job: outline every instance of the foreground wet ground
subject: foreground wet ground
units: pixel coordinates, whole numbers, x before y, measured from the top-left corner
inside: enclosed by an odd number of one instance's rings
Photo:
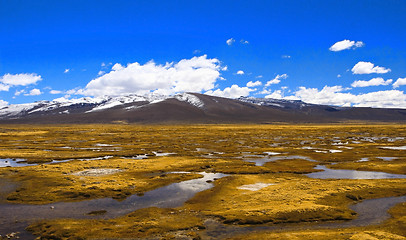
[[[10,237],[56,239],[118,238],[135,239],[143,238],[164,239],[216,239],[220,238],[251,239],[271,238],[280,239],[327,239],[403,239],[406,235],[406,183],[406,125],[300,125],[215,125],[181,126],[72,125],[62,126],[2,126],[0,128],[0,235]]]

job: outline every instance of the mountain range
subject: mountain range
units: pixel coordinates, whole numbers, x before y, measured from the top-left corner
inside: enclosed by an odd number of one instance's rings
[[[279,123],[283,122],[290,123],[331,123],[361,121],[406,123],[406,109],[369,108],[363,107],[340,107],[305,103],[299,100],[290,100],[244,97],[233,99],[218,97],[195,93],[183,93],[172,96],[165,96],[153,94],[142,96],[133,94],[124,96],[112,97],[107,96],[103,97],[71,99],[60,98],[50,101],[40,101],[32,103],[8,105],[0,109],[0,123],[49,124],[78,123],[141,123],[146,124],[151,123],[156,124],[173,123],[177,124],[206,123]]]

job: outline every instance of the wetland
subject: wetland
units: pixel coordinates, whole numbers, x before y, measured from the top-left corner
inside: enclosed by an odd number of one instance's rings
[[[2,238],[45,239],[275,239],[406,239],[406,125],[381,124],[303,125],[0,125],[0,233]]]

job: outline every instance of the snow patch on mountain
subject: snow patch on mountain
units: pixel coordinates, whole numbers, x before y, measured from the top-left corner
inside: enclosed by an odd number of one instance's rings
[[[300,108],[312,105],[310,104],[304,103],[303,101],[299,100],[289,100],[283,99],[263,98],[245,97],[241,97],[237,99],[237,100],[257,105],[264,106],[272,106],[282,108],[291,108],[293,107]]]
[[[113,97],[108,98],[105,102],[86,112],[91,112],[112,108],[120,105],[138,102],[146,102],[147,104],[151,104],[155,103],[160,102],[168,98],[167,96],[160,95],[154,94],[151,94],[142,96],[138,95],[132,95]],[[125,108],[128,109],[130,108]]]
[[[175,95],[175,98],[179,101],[187,102],[188,103],[194,106],[199,108],[203,108],[204,107],[204,103],[196,96],[189,93],[181,93],[183,94],[179,94]]]

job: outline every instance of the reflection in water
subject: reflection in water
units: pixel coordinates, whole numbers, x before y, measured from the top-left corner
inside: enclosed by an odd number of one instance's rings
[[[36,164],[29,164],[25,162],[25,159],[15,159],[7,158],[5,159],[0,159],[0,167],[20,167],[27,166],[38,165]]]
[[[244,161],[250,162],[254,162],[255,164],[255,166],[263,166],[265,163],[273,161],[281,160],[285,160],[300,159],[309,161],[313,162],[317,162],[317,161],[305,156],[295,155],[291,155],[293,156],[275,156],[271,157],[267,156],[261,156],[261,158],[254,158],[244,159]]]
[[[406,196],[402,196],[400,197],[391,197],[365,200],[349,207],[357,213],[357,218],[349,221],[326,223],[307,225],[305,229],[341,228],[366,226],[380,224],[391,216],[386,212],[392,207],[399,203],[406,202]],[[267,224],[255,226],[239,226],[223,224],[214,219],[209,219],[205,221],[206,230],[200,235],[204,239],[218,239],[229,238],[238,234],[245,234],[254,232],[278,230],[284,231],[293,230],[297,230],[298,228],[297,224]]]
[[[399,147],[393,146],[387,146],[383,147],[379,147],[383,149],[398,150],[406,150],[406,146],[397,146]]]
[[[400,174],[393,174],[382,172],[367,171],[347,170],[342,170],[330,169],[325,166],[321,165],[317,165],[314,169],[323,170],[325,171],[320,172],[316,172],[308,174],[304,174],[307,176],[311,178],[326,179],[331,179],[329,178],[336,179],[378,179],[399,178],[406,178],[406,175]]]
[[[376,158],[381,159],[385,161],[390,161],[395,160],[398,158],[396,157],[378,157]]]
[[[101,160],[112,158],[114,156],[102,156],[104,157],[86,158],[75,159],[55,160],[50,161],[52,162],[38,163],[28,163],[27,164],[26,159],[9,159],[11,158],[4,159],[0,159],[0,167],[18,167],[33,166],[42,164],[46,164],[59,163],[77,160],[82,161]]]
[[[179,183],[175,183],[147,192],[142,196],[133,195],[127,198],[123,201],[119,201],[109,198],[98,199],[76,202],[63,202],[41,205],[13,204],[0,204],[1,213],[0,218],[0,234],[5,234],[16,227],[15,222],[29,222],[42,219],[67,218],[111,218],[121,216],[129,213],[138,209],[150,207],[156,207],[169,208],[182,206],[187,200],[193,197],[197,193],[209,189],[214,186],[210,182],[227,175],[219,173],[209,173],[201,172],[202,178],[185,181]],[[107,212],[102,216],[87,215],[88,212],[106,210]],[[21,229],[13,230],[14,231],[21,231]]]

